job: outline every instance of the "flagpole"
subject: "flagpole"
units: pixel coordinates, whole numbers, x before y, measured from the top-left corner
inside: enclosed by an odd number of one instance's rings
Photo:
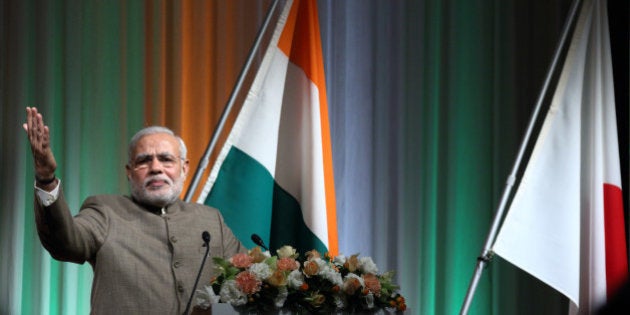
[[[581,0],[574,0],[563,28],[562,34],[555,52],[552,61],[536,103],[533,113],[531,117],[523,140],[521,144],[514,164],[511,172],[509,175],[487,238],[483,249],[480,255],[477,259],[476,267],[474,273],[470,282],[469,287],[460,312],[463,315],[467,314],[481,276],[486,265],[491,259],[493,254],[491,248],[495,240],[501,222],[503,218],[507,202],[516,179],[516,174],[519,169],[526,149],[527,149],[529,142],[546,94],[553,76],[556,71],[558,61],[566,44],[567,38],[581,2]]]
[[[212,135],[211,139],[197,168],[191,183],[185,195],[184,201],[189,202],[197,188],[201,177],[203,174],[209,163],[209,158],[215,147],[219,136],[235,103],[236,98],[242,86],[246,76],[253,61],[254,57],[260,46],[262,39],[271,20],[271,18],[280,0],[274,0],[264,20],[262,25],[257,34],[253,45],[249,53],[245,63],[238,77],[235,85],[221,115],[217,126]]]

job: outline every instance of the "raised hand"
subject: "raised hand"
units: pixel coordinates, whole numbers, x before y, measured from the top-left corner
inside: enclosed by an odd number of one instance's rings
[[[22,125],[27,134],[30,143],[34,161],[35,170],[35,174],[38,185],[42,184],[46,185],[55,182],[55,171],[57,167],[56,161],[52,152],[50,145],[50,132],[48,127],[44,124],[42,115],[37,110],[35,107],[26,107],[27,117],[26,123]]]

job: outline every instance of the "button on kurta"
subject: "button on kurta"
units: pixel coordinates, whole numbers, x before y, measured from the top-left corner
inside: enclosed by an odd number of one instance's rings
[[[179,261],[175,261],[174,264],[174,268],[178,268],[183,264]]]
[[[177,237],[175,236],[171,236],[170,239],[172,243],[176,243],[177,241]]]

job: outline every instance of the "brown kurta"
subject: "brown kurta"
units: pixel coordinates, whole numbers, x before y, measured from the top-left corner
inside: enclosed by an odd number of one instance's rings
[[[165,208],[166,214],[161,214],[161,208],[152,209],[137,203],[129,197],[113,195],[94,196],[86,199],[79,213],[73,218],[60,188],[59,199],[48,207],[44,207],[35,197],[36,223],[41,242],[55,259],[79,263],[87,261],[92,265],[94,273],[91,297],[91,314],[180,314],[184,311],[205,251],[201,235],[204,230],[211,234],[210,256],[230,257],[236,253],[246,250],[225,224],[218,210],[200,204],[186,203],[180,200]],[[212,260],[208,258],[198,286],[209,283],[213,268]]]

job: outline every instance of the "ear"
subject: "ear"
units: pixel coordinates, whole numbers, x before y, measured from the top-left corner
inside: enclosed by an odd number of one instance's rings
[[[182,174],[185,179],[187,175],[189,170],[189,160],[187,159],[183,161],[182,166]]]
[[[127,175],[128,180],[131,180],[131,168],[128,163],[127,165],[126,163],[125,167],[126,173],[126,177]]]

